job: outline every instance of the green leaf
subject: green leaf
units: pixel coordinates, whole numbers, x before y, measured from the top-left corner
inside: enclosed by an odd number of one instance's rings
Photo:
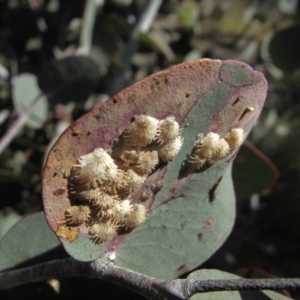
[[[13,227],[6,234],[0,241],[0,272],[6,269],[15,267],[17,265],[44,253],[58,246],[59,242],[57,238],[49,228],[43,212],[41,212],[23,218]]]
[[[235,187],[236,197],[240,199],[248,198],[255,193],[259,193],[273,185],[277,180],[279,173],[275,165],[258,149],[253,145],[247,141],[241,148],[238,153],[233,165],[233,179]]]
[[[141,32],[140,31],[139,36],[140,41],[141,41],[150,47],[153,51],[160,52],[161,52],[161,50],[160,46],[152,37],[149,33],[143,32]]]
[[[183,1],[183,2],[180,6],[177,13],[180,20],[181,24],[184,28],[191,28],[194,24],[199,14],[199,6],[197,2],[193,1]]]
[[[271,291],[217,291],[215,292],[205,292],[197,294],[189,298],[191,300],[224,300],[222,299],[239,300],[247,299],[264,300],[268,299],[277,300],[285,300],[290,298],[284,296],[278,293]],[[232,279],[236,279],[240,278],[240,277],[230,273],[224,272],[219,270],[209,269],[203,269],[194,272],[189,275],[186,279],[193,280],[205,280]]]
[[[266,94],[267,83],[261,73],[253,71],[249,66],[240,62],[203,59],[184,63],[167,70],[157,73],[127,88],[76,121],[66,130],[54,146],[48,156],[43,175],[43,198],[46,216],[52,230],[58,234],[67,252],[77,260],[90,261],[108,252],[113,252],[116,258],[115,264],[158,278],[169,279],[176,277],[204,262],[221,246],[229,234],[234,223],[235,209],[231,175],[231,164],[235,151],[211,167],[197,172],[187,171],[187,159],[193,148],[198,133],[216,132],[223,136],[233,128],[244,128],[246,136],[260,114]],[[146,114],[160,120],[173,114],[181,126],[184,143],[182,149],[172,162],[160,166],[146,181],[141,190],[131,196],[133,201],[140,202],[140,197],[145,190],[162,179],[164,182],[162,190],[145,203],[149,211],[146,222],[131,232],[121,232],[112,240],[102,244],[96,244],[89,239],[87,226],[83,224],[72,229],[62,228],[65,210],[71,207],[68,176],[72,167],[80,156],[91,152],[96,148],[110,149],[113,143],[130,123],[133,116]],[[244,110],[250,106],[255,109],[249,113]],[[64,230],[63,238],[60,230]]]
[[[36,99],[41,93],[41,91],[38,86],[37,82],[37,78],[34,74],[24,73],[20,75],[13,78],[13,86],[12,95],[15,108],[18,114],[21,115]],[[48,108],[48,103],[46,97],[37,107],[35,111],[31,114],[26,124],[29,128],[37,129],[41,128],[44,124],[47,118]]]
[[[54,61],[53,63],[45,67],[38,79],[38,83],[42,91],[46,94],[50,93],[50,100],[63,103],[73,101],[82,101],[87,99],[90,94],[96,89],[100,81],[100,74],[98,65],[90,58],[82,56],[73,56]]]

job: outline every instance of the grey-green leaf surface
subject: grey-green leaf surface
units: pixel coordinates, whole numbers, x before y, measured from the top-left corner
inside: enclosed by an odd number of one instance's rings
[[[8,230],[18,222],[21,218],[21,216],[11,209],[3,209],[5,210],[0,210],[0,240],[6,234]]]
[[[35,75],[28,73],[24,73],[14,78],[12,82],[13,86],[12,93],[13,101],[16,111],[21,115],[34,101],[41,94],[41,90],[40,90],[37,82],[37,78]],[[48,102],[45,97],[39,104],[34,112],[31,114],[26,123],[27,126],[34,129],[38,129],[42,127],[45,122],[47,118],[48,108]]]
[[[281,294],[271,291],[216,291],[212,292],[205,292],[197,294],[189,298],[191,300],[222,300],[226,299],[235,300],[247,300],[251,299],[260,300],[284,300],[291,299],[286,297]],[[240,278],[240,277],[230,273],[212,269],[203,269],[194,272],[189,275],[187,279],[192,280],[205,280],[232,279],[236,279]]]
[[[231,167],[223,164],[223,166],[212,168],[206,172],[196,175],[167,201],[152,212],[145,224],[134,231],[118,249],[116,263],[120,266],[132,268],[136,271],[150,276],[167,279],[176,277],[207,260],[224,242],[232,229],[235,217],[235,199],[231,177]]]
[[[23,218],[13,227],[12,227],[0,241],[0,271],[14,267],[21,263],[33,258],[59,246],[59,241],[54,233],[50,229],[47,223],[43,211]]]

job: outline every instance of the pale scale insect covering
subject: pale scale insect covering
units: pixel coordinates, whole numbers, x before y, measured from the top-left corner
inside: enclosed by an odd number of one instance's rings
[[[194,154],[190,156],[188,160],[188,164],[192,166],[194,167],[192,168],[198,169],[202,168],[207,161],[205,158],[200,158],[200,156],[195,154]]]
[[[109,222],[95,224],[91,226],[89,230],[89,234],[92,240],[97,243],[100,243],[110,239],[116,234],[117,229],[117,225],[113,222],[107,221]]]
[[[141,176],[137,174],[132,170],[127,170],[129,171],[126,171],[127,180],[128,180],[127,182],[130,193],[130,194],[135,192],[139,190],[139,189],[143,184],[145,182],[146,178],[145,176]]]
[[[120,202],[115,205],[117,206],[112,207],[111,211],[112,215],[110,217],[111,220],[120,226],[122,225],[125,217],[128,214],[133,210],[130,200],[126,199],[127,200],[120,201]]]
[[[176,138],[180,134],[180,130],[178,122],[177,123],[174,116],[170,116],[158,122],[158,131],[156,139],[159,143],[165,143],[170,141]]]
[[[137,154],[139,154],[136,166],[132,166],[136,173],[137,173],[142,176],[143,176],[147,175],[153,171],[158,164],[159,162],[158,152],[155,150],[152,151],[148,150],[146,151],[141,151]]]
[[[90,208],[87,206],[73,206],[71,207],[65,211],[65,220],[67,225],[79,225],[84,223],[89,219],[90,215]]]
[[[122,221],[123,217],[123,216],[119,210],[117,208],[117,203],[114,203],[116,204],[106,208],[102,208],[99,212],[98,216],[100,217],[100,221],[104,222],[109,220],[111,222],[117,225]]]
[[[101,148],[96,148],[93,152],[83,156],[79,157],[78,162],[74,167],[75,175],[77,181],[86,184],[86,182],[90,182],[94,184],[100,184],[106,181],[110,181],[114,180],[117,176],[118,170],[117,166],[111,157],[106,151]]]
[[[91,216],[86,224],[89,229],[89,234],[91,239],[98,243],[111,239],[116,232],[119,226],[123,226],[128,229],[133,229],[143,223],[146,218],[146,208],[140,204],[132,204],[127,197],[138,190],[142,185],[151,171],[159,164],[158,151],[161,151],[160,159],[164,161],[168,161],[174,158],[178,153],[182,145],[182,139],[180,136],[179,126],[174,117],[168,117],[161,122],[161,133],[165,134],[163,143],[158,146],[158,140],[156,139],[158,132],[157,126],[159,121],[151,116],[140,115],[135,117],[135,120],[124,130],[124,136],[130,147],[135,146],[136,149],[126,150],[117,158],[118,166],[107,152],[101,148],[97,148],[92,152],[78,158],[78,164],[74,165],[72,172],[74,181],[71,185],[71,189],[70,194],[79,201],[87,201],[92,211]],[[149,149],[140,149],[149,145],[152,144]],[[160,148],[157,152],[156,148]],[[72,206],[69,210],[73,210]],[[68,209],[66,213],[68,216]]]
[[[116,206],[118,211],[124,216],[128,214],[133,211],[133,206],[130,201],[131,200],[126,199],[122,201],[117,204],[117,206]]]
[[[127,169],[129,170],[119,170],[119,172],[117,180],[116,179],[117,185],[117,191],[121,198],[124,198],[135,192],[142,186],[146,179],[146,177],[137,174],[131,169]]]
[[[159,146],[158,147],[158,155],[163,162],[167,162],[170,161],[175,158],[175,157],[179,152],[181,148],[183,143],[183,139],[179,136],[176,137],[176,138],[170,141],[166,144]]]
[[[228,144],[225,139],[221,138],[220,138],[216,148],[215,147],[213,155],[210,161],[215,162],[225,157],[229,152],[230,148]]]
[[[129,164],[132,163],[136,163],[138,160],[139,155],[137,151],[135,150],[124,150],[121,155],[120,158],[125,162]]]
[[[145,147],[149,144],[155,139],[157,132],[157,130],[158,120],[152,117],[145,115],[138,115],[140,116],[135,116],[135,118],[133,122],[126,128],[124,133],[124,137],[128,144],[129,144],[135,147]]]
[[[107,207],[115,206],[116,204],[119,200],[118,196],[114,195],[110,195],[104,192],[102,192],[99,197],[95,199],[92,203],[94,205],[99,208],[109,208]]]
[[[103,193],[101,189],[98,187],[94,188],[92,188],[84,190],[77,190],[75,188],[72,192],[72,194],[74,194],[79,201],[85,201],[90,203],[94,203],[102,194]],[[79,186],[78,189],[80,188]]]
[[[155,168],[159,162],[159,159],[158,154],[156,150],[143,150],[139,151],[133,150],[127,150],[123,151],[120,157],[124,162],[126,168],[132,168],[135,172],[141,176],[145,176],[152,172]]]
[[[205,159],[209,161],[216,161],[224,157],[228,154],[229,150],[229,146],[227,142],[223,139],[220,138],[219,134],[211,132],[209,132],[205,137],[201,138],[196,143],[195,155],[196,155],[201,159]]]
[[[141,204],[133,204],[133,209],[130,213],[125,216],[124,221],[124,225],[125,227],[130,229],[135,228],[139,226],[146,221],[146,207]]]
[[[226,140],[230,147],[230,150],[233,151],[242,145],[244,138],[244,130],[241,128],[233,128],[230,132],[225,135],[224,139]]]

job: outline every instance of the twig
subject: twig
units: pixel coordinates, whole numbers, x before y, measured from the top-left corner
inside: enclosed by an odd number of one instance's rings
[[[92,276],[99,279],[119,285],[143,296],[149,299],[157,300],[161,300],[165,299],[157,290],[153,288],[153,285],[160,285],[164,283],[164,281],[160,280],[137,273],[128,269],[115,266],[110,262],[102,258],[95,261],[91,265],[93,272]]]
[[[22,269],[0,273],[0,291],[28,283],[40,281],[52,278],[66,277],[71,276],[87,276],[114,283],[129,289],[150,299],[155,299],[160,300],[165,299],[159,295],[158,291],[152,287],[153,284],[160,285],[163,281],[140,274],[127,269],[114,266],[107,258],[103,257],[91,263],[77,261],[71,258],[51,261]]]
[[[208,280],[190,281],[188,286],[189,296],[200,292],[215,291],[238,290],[260,290],[264,289],[273,290],[283,290],[281,289],[295,290],[300,289],[300,279],[296,278],[277,278],[275,279],[232,279],[212,280]]]
[[[79,47],[77,51],[80,54],[89,54],[91,49],[93,34],[93,30],[96,18],[98,11],[104,4],[104,0],[86,0],[86,3],[84,11],[82,28],[81,30],[79,42]]]
[[[70,276],[85,276],[99,279],[119,285],[143,296],[149,299],[158,300],[166,299],[171,300],[179,299],[184,300],[199,292],[237,290],[259,290],[263,289],[274,290],[279,290],[283,289],[294,290],[300,289],[300,279],[295,278],[289,279],[253,279],[207,280],[195,280],[178,279],[167,281],[153,278],[131,271],[131,270],[115,266],[107,257],[103,257],[90,263],[76,261],[71,258],[51,261],[23,269],[4,272],[0,274],[0,290],[4,290],[28,283],[54,278]]]
[[[159,9],[162,3],[162,0],[149,0],[144,9],[139,20],[136,24],[131,34],[131,40],[137,39],[140,33],[143,32],[148,32]]]
[[[35,282],[45,280],[51,278],[58,277],[87,275],[89,273],[84,268],[88,268],[88,265],[80,262],[76,262],[72,259],[68,258],[70,259],[55,260],[29,267],[17,270],[9,271],[0,273],[0,290],[8,289],[31,282]]]
[[[0,141],[0,155],[9,144],[12,141],[19,131],[24,125],[32,113],[36,110],[38,106],[46,97],[43,93],[35,99],[32,104],[28,107],[26,111],[24,111],[10,127],[6,133],[4,135]]]
[[[122,55],[122,60],[124,67],[124,72],[122,73],[114,80],[106,94],[113,95],[120,91],[124,86],[124,81],[126,73],[129,70],[132,57],[136,50],[138,46],[138,39],[141,32],[145,33],[148,32],[161,5],[163,0],[148,0],[139,19],[136,23],[131,33],[130,39]]]

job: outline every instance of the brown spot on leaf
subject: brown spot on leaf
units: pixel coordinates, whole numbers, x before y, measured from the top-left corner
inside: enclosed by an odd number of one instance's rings
[[[238,96],[234,102],[233,102],[232,106],[236,105],[238,103],[242,100],[243,97],[242,96]]]
[[[244,157],[246,156],[238,155],[235,160],[237,163],[241,163],[244,162],[246,158]]]
[[[114,138],[109,141],[109,145],[114,146],[116,146],[118,142],[118,139]]]
[[[161,179],[159,181],[151,186],[151,190],[153,194],[155,194],[159,192],[163,187],[164,181],[165,180]]]
[[[209,202],[212,203],[213,203],[213,200],[214,202],[216,196],[215,193],[218,186],[222,179],[222,175],[213,185],[210,189],[208,193],[209,197]]]
[[[213,226],[214,222],[213,218],[211,217],[205,221],[204,224],[204,228],[207,228]]]
[[[170,193],[174,194],[173,193],[177,190],[176,189],[175,187],[171,187],[170,189]]]
[[[140,201],[144,202],[145,201],[149,199],[149,198],[153,196],[153,193],[151,189],[147,189],[147,190],[143,192],[143,193],[140,197]]]
[[[65,193],[65,189],[64,188],[60,188],[54,191],[53,190],[53,194],[56,196],[59,196]]]
[[[178,180],[173,180],[173,183],[172,181],[171,186],[169,190],[171,194],[172,192],[172,194],[175,193],[176,189],[177,191],[178,184]]]
[[[239,119],[239,121],[248,113],[254,111],[254,107],[252,106],[247,106],[243,112]]]
[[[186,269],[186,265],[184,264],[177,268],[177,271],[180,271],[184,269],[185,267]]]
[[[182,264],[182,265],[178,267],[175,271],[175,277],[177,277],[184,273],[188,271],[188,268],[186,264]]]
[[[59,226],[56,232],[56,235],[59,237],[67,239],[70,243],[73,243],[77,238],[79,234],[79,228],[77,227],[69,227],[64,225],[60,225],[62,226]]]
[[[130,95],[128,98],[127,102],[130,103],[128,104],[134,103],[135,99],[135,95]]]
[[[197,236],[197,240],[200,241],[202,241],[203,235],[203,233],[199,233]]]
[[[81,133],[80,132],[79,130],[75,130],[72,132],[72,136],[77,136]]]

